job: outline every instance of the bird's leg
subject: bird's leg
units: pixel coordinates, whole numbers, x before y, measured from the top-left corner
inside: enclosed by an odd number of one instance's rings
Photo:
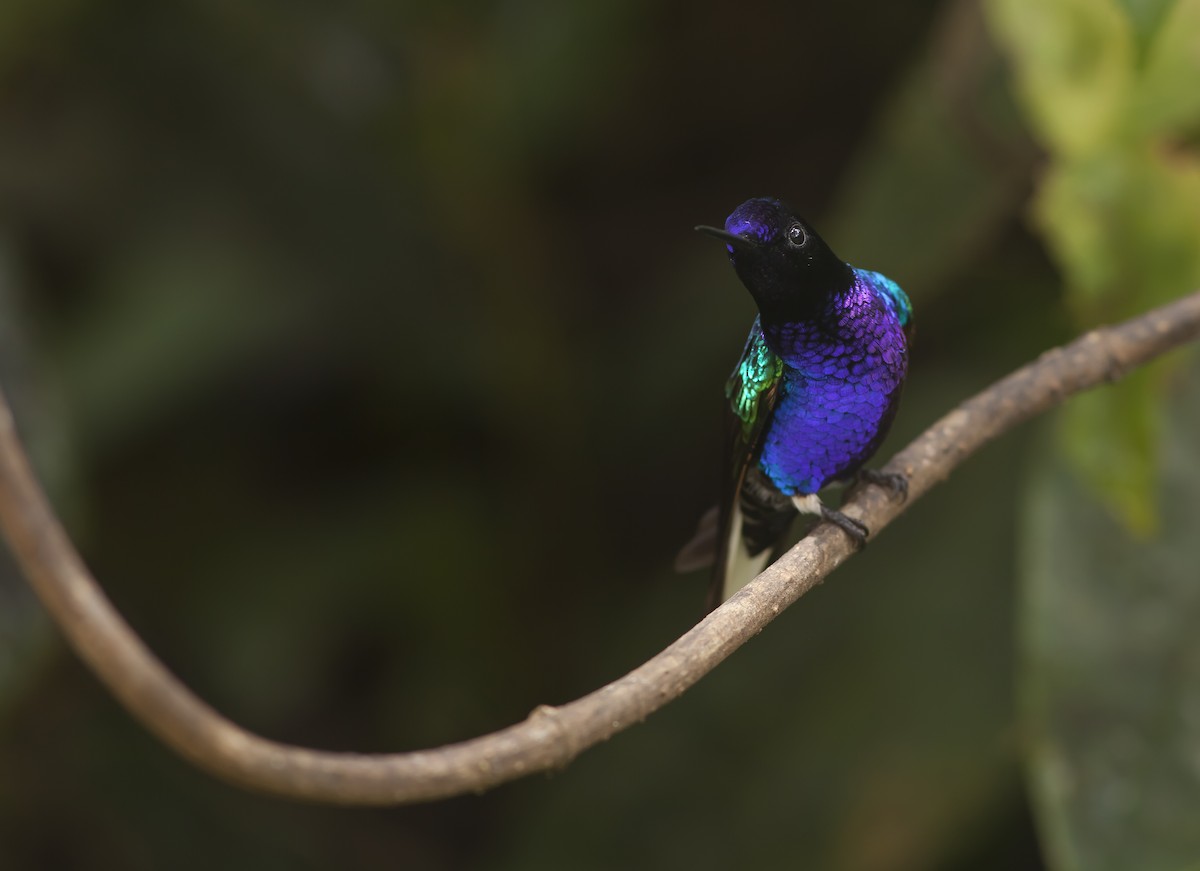
[[[819,499],[818,494],[813,494],[792,496],[792,503],[800,513],[815,515],[839,527],[852,539],[858,548],[865,547],[869,530],[864,524],[834,509],[829,508]]]
[[[907,499],[908,491],[908,480],[906,476],[900,473],[886,473],[875,469],[863,468],[856,473],[856,481],[874,484],[889,490],[903,502]]]

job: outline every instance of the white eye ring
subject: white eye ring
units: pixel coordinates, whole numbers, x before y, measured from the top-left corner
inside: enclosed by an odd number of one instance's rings
[[[808,236],[803,226],[797,222],[788,227],[786,234],[787,239],[790,244],[796,247],[801,247],[807,242]]]

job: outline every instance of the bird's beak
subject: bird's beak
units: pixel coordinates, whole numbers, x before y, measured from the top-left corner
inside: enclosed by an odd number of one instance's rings
[[[693,228],[697,231],[720,239],[735,249],[746,251],[754,249],[757,245],[754,241],[745,237],[736,235],[715,227],[704,225],[700,225]]]

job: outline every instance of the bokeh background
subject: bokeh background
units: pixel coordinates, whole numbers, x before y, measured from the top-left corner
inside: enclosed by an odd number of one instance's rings
[[[1200,287],[1200,6],[1192,0],[1035,0],[713,4],[638,0],[285,3],[7,0],[0,9],[0,377],[56,503],[114,602],[178,676],[233,720],[274,739],[331,749],[403,751],[465,739],[586,693],[656,653],[700,617],[706,578],[673,574],[672,557],[717,493],[724,383],[755,312],[717,245],[692,233],[752,195],[777,194],[798,205],[842,257],[895,277],[915,301],[917,330],[910,384],[885,456],[972,392],[1077,331]],[[131,721],[66,649],[10,565],[0,577],[0,867],[7,869],[395,869],[818,868],[857,871],[1200,867],[1200,600],[1195,518],[1200,510],[1200,391],[1186,356],[990,445],[822,586],[678,702],[554,774],[427,806],[365,811],[297,805],[244,793],[192,770]]]

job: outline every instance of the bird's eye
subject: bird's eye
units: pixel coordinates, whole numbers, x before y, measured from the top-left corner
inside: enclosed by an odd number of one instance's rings
[[[803,226],[797,222],[788,227],[786,234],[787,239],[790,245],[794,247],[801,247],[807,242],[808,236]]]

